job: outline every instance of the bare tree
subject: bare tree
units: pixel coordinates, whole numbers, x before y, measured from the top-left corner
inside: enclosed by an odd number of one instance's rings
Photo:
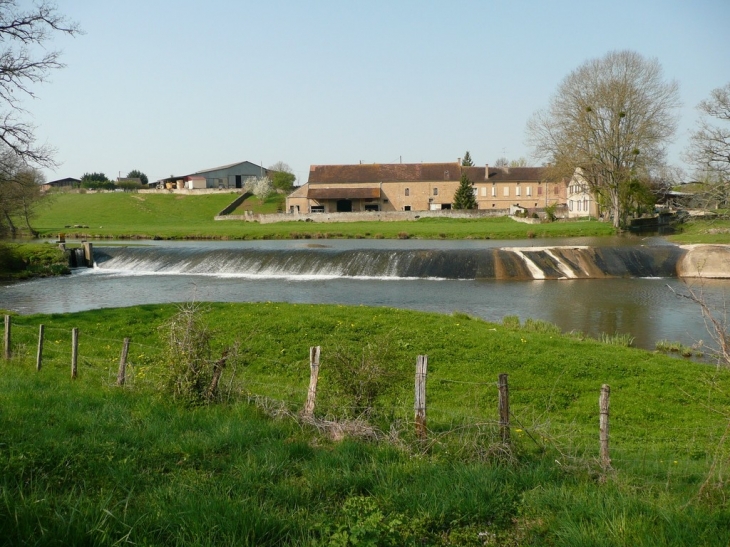
[[[710,94],[710,98],[699,103],[698,108],[701,113],[697,128],[692,135],[690,145],[686,157],[695,168],[697,179],[705,185],[699,196],[702,208],[727,208],[730,204],[730,82],[724,86],[713,90]],[[716,122],[724,122],[717,126]]]
[[[36,206],[41,198],[40,185],[45,181],[42,173],[37,169],[24,165],[21,159],[12,150],[6,149],[0,156],[0,237],[7,234],[14,237],[18,234],[18,223],[24,224],[32,236],[37,236],[37,232],[33,228],[30,222]]]
[[[527,124],[528,140],[537,158],[546,160],[551,163],[552,176],[570,177],[578,166],[595,196],[607,204],[612,214],[614,227],[619,227],[622,219],[622,203],[629,185],[648,180],[652,171],[664,164],[665,146],[675,132],[677,120],[675,111],[679,104],[677,82],[664,80],[661,66],[656,59],[649,60],[632,51],[614,51],[601,58],[587,61],[564,79],[546,110],[536,112]]]
[[[53,3],[43,0],[28,9],[20,6],[18,0],[0,0],[0,101],[5,108],[0,107],[0,142],[11,150],[27,164],[48,167],[55,165],[52,155],[53,150],[45,145],[39,146],[35,144],[34,127],[21,119],[25,111],[21,104],[22,97],[36,97],[31,85],[46,81],[49,73],[65,66],[59,61],[60,51],[44,49],[54,32],[75,36],[81,32],[78,26],[58,13]]]

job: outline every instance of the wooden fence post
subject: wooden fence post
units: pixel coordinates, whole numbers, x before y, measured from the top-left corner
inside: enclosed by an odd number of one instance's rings
[[[608,384],[602,384],[599,402],[600,416],[599,428],[600,426],[600,456],[601,464],[604,469],[609,469],[611,466],[611,462],[609,454],[609,416],[610,388]]]
[[[498,385],[499,395],[498,399],[499,415],[499,424],[501,437],[503,443],[510,443],[510,428],[509,399],[508,376],[505,372],[499,375]]]
[[[10,315],[4,315],[4,359],[8,361],[11,357],[11,319]]]
[[[123,342],[123,346],[120,358],[116,386],[124,386],[126,379],[126,369],[128,352],[129,348],[130,338],[125,337]]]
[[[303,412],[304,417],[312,417],[314,412],[316,397],[321,348],[319,345],[315,347],[310,347],[310,382],[308,390],[307,398]]]
[[[205,398],[209,401],[213,401],[216,395],[219,382],[228,359],[229,350],[227,349],[223,351],[220,359],[214,363],[213,369],[213,373],[209,387]]]
[[[42,323],[39,327],[39,333],[37,351],[37,358],[36,367],[37,371],[40,371],[42,366],[42,358],[44,339],[44,326]]]
[[[71,378],[76,380],[77,376],[78,347],[78,328],[72,328],[72,347],[71,370]]]
[[[419,439],[425,439],[427,435],[426,422],[426,383],[428,359],[427,355],[419,355],[417,358],[415,380],[415,420],[416,434]]]

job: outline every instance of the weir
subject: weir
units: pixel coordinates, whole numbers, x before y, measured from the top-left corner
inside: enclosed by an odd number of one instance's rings
[[[491,279],[531,280],[536,279],[591,279],[617,277],[677,277],[680,261],[685,261],[688,250],[674,245],[630,247],[530,247],[471,250],[426,249],[422,250],[396,250],[360,249],[356,250],[310,249],[281,250],[237,249],[214,250],[206,249],[143,247],[108,247],[94,249],[95,266],[99,271],[136,274],[238,276],[243,277],[331,278],[344,277],[383,278]]]

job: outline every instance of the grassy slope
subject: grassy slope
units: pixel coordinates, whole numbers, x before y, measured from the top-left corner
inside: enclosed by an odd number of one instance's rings
[[[681,231],[676,234],[669,237],[670,240],[677,243],[695,243],[718,244],[730,244],[730,220],[724,219],[718,219],[708,220],[696,219],[685,224],[680,227]]]
[[[508,238],[580,236],[604,235],[614,233],[607,223],[581,221],[577,222],[531,225],[519,223],[507,218],[475,220],[421,219],[415,222],[370,222],[340,223],[286,222],[263,225],[238,221],[214,221],[213,217],[234,199],[234,194],[213,194],[197,196],[179,196],[171,194],[136,194],[132,193],[72,194],[55,194],[49,203],[39,211],[33,226],[44,235],[55,235],[60,232],[79,233],[89,236],[112,237],[138,236],[170,238],[203,237],[243,239],[306,237],[376,237],[395,238],[404,236],[420,238]],[[68,225],[85,225],[88,229],[64,228]]]
[[[38,544],[111,543],[125,536],[141,544],[279,544],[336,543],[336,532],[364,534],[382,544],[480,544],[477,533],[490,532],[519,544],[582,545],[726,545],[730,539],[730,508],[724,493],[729,449],[721,440],[730,410],[730,374],[713,368],[635,350],[494,325],[459,315],[449,317],[399,309],[273,304],[208,304],[207,321],[216,331],[216,352],[237,337],[244,339],[250,357],[235,379],[244,390],[285,401],[293,412],[302,407],[308,381],[308,346],[323,345],[318,412],[337,413],[336,400],[329,398],[328,360],[337,347],[387,340],[395,350],[394,365],[403,369],[404,378],[377,402],[378,419],[385,424],[412,418],[412,372],[416,354],[429,354],[428,401],[432,446],[422,456],[407,427],[401,435],[406,450],[384,443],[330,442],[314,430],[287,419],[272,421],[238,398],[213,409],[184,410],[152,395],[161,365],[159,325],[175,310],[173,306],[150,306],[67,315],[16,317],[13,333],[20,356],[0,374],[0,464],[3,476],[0,521],[0,541],[10,545],[33,538]],[[505,464],[488,454],[495,435],[496,376],[508,371],[518,463]],[[589,461],[597,452],[597,398],[601,383],[611,384],[612,455],[616,473],[598,482]],[[121,339],[131,335],[132,388],[112,389]],[[67,381],[69,328],[81,328],[80,380]],[[41,374],[32,373],[34,338],[39,322],[47,325],[47,361]],[[714,479],[701,490],[705,477]],[[720,466],[711,470],[714,455]]]

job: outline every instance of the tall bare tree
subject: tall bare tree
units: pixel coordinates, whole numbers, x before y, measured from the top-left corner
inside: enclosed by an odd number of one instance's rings
[[[648,180],[652,171],[664,164],[665,146],[676,131],[676,109],[679,105],[678,83],[664,80],[661,66],[656,59],[647,59],[633,51],[613,51],[601,58],[587,61],[566,77],[559,86],[547,109],[535,113],[528,123],[528,139],[536,157],[551,162],[551,176],[570,177],[579,166],[584,178],[598,199],[606,203],[612,215],[614,228],[621,225],[626,192],[638,183]]]
[[[724,86],[713,90],[710,94],[710,98],[699,103],[698,108],[701,114],[697,129],[693,132],[687,153],[687,157],[696,169],[698,179],[704,183],[705,190],[701,194],[702,205],[706,207],[727,208],[730,204],[730,82]]]
[[[47,80],[49,73],[64,66],[60,61],[60,51],[45,49],[54,32],[73,36],[81,33],[78,26],[57,12],[55,4],[42,0],[28,8],[24,7],[26,3],[15,0],[0,0],[0,143],[11,150],[27,164],[43,167],[54,166],[53,150],[45,145],[38,146],[35,142],[34,127],[21,118],[26,111],[22,106],[22,98],[35,97],[33,85]]]

